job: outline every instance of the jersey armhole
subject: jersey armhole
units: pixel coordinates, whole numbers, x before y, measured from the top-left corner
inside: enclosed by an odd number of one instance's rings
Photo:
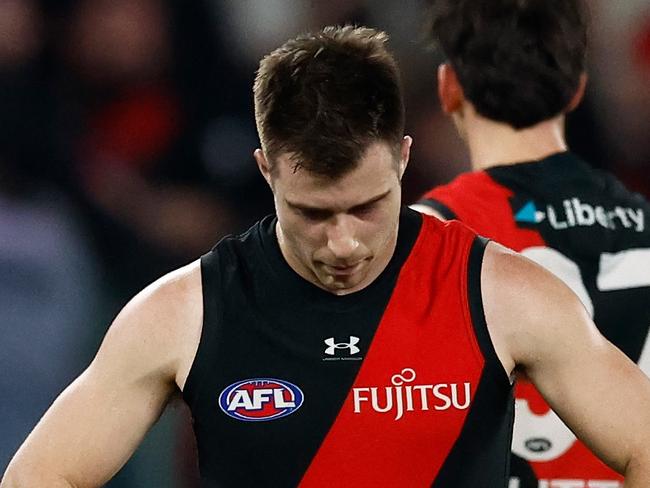
[[[422,199],[416,202],[416,204],[426,206],[433,209],[441,215],[447,220],[458,220],[457,215],[448,207],[444,204],[437,200],[429,198],[425,198],[427,199]]]
[[[482,268],[485,252],[489,239],[480,236],[476,236],[472,243],[468,259],[468,268],[467,284],[469,308],[471,320],[475,336],[482,354],[486,362],[486,367],[493,372],[493,377],[498,381],[503,381],[510,385],[512,384],[511,378],[508,377],[498,356],[490,335],[485,316],[483,304],[481,278]]]
[[[204,354],[204,349],[213,341],[214,331],[206,325],[217,323],[219,307],[217,301],[218,292],[216,292],[219,286],[218,279],[218,254],[214,250],[200,257],[201,287],[203,310],[203,315],[200,338],[183,390],[183,397],[190,407],[198,396],[203,377],[207,372],[207,368],[200,369],[198,364],[206,364],[201,359]]]

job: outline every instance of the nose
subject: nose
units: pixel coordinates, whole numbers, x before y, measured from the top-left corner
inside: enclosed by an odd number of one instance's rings
[[[345,260],[353,256],[359,246],[359,242],[356,238],[354,225],[347,216],[339,217],[332,223],[327,232],[327,244],[328,248],[332,253],[336,259]]]

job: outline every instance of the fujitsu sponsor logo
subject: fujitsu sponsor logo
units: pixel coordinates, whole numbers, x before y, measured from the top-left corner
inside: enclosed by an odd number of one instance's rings
[[[464,410],[470,407],[471,401],[471,382],[457,383],[413,384],[417,376],[415,370],[406,367],[399,373],[392,376],[390,380],[391,385],[380,387],[353,387],[354,414],[362,414],[370,410],[380,413],[394,415],[394,420],[399,420],[406,414],[410,412],[434,411],[443,411],[451,409]]]

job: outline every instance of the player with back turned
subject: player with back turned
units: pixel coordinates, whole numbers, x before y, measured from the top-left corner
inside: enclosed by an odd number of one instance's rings
[[[397,64],[386,48],[386,34],[367,28],[332,28],[291,39],[261,61],[254,88],[255,116],[262,146],[253,155],[274,196],[275,212],[239,236],[227,237],[199,260],[162,278],[133,299],[116,318],[92,364],[55,402],[12,460],[1,487],[99,487],[121,467],[174,393],[181,392],[192,413],[203,486],[506,488],[514,403],[510,374],[523,370],[557,408],[565,421],[625,476],[630,488],[643,488],[650,477],[650,382],[637,367],[600,335],[573,293],[549,272],[494,243],[488,243],[459,222],[446,223],[401,206],[401,180],[408,162],[411,139],[404,135],[404,108]],[[612,394],[603,400],[601,388]]]
[[[414,208],[448,219],[459,219],[478,232],[519,252],[549,269],[573,289],[603,334],[650,374],[650,205],[640,196],[629,191],[612,176],[594,169],[568,150],[564,135],[565,114],[579,104],[586,84],[585,65],[587,30],[584,6],[577,0],[433,0],[431,33],[448,60],[438,68],[439,96],[443,110],[452,117],[469,148],[473,172],[461,175],[449,184],[428,191]],[[558,418],[535,388],[522,378],[517,385],[511,488],[613,488],[621,486],[621,477],[597,459]],[[612,393],[603,388],[597,392],[604,400]]]

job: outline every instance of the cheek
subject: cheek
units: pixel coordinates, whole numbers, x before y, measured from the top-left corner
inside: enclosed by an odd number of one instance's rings
[[[309,225],[297,219],[291,219],[287,223],[288,227],[284,227],[285,233],[293,248],[295,253],[304,256],[310,257],[317,250],[325,245],[317,225]]]
[[[389,239],[390,234],[385,227],[379,227],[373,234],[370,238],[371,239],[370,243],[375,251],[381,250],[386,244]]]
[[[373,221],[372,229],[369,230],[367,234],[368,243],[373,247],[375,251],[382,249],[385,246],[395,237],[395,231],[399,217],[399,201],[396,205],[397,209],[393,207],[387,208],[379,217],[379,218]]]
[[[386,240],[387,234],[385,224],[378,220],[373,220],[360,223],[356,230],[356,238],[366,249],[376,253],[383,245]]]

